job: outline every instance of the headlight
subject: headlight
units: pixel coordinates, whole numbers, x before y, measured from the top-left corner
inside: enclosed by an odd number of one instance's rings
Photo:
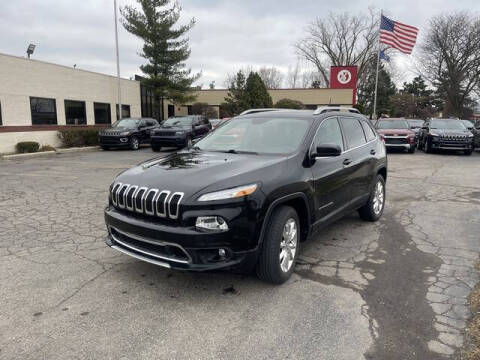
[[[468,134],[467,137],[470,138],[474,136],[473,134]]]
[[[130,134],[130,132],[126,131],[128,132],[124,132],[120,133],[120,136],[126,136]]]
[[[431,132],[433,133],[430,133],[430,135],[435,137],[440,136],[439,134],[435,133]]]
[[[184,133],[184,131],[177,131],[176,130],[175,135],[183,135]]]
[[[196,228],[200,230],[215,231],[224,231],[229,229],[229,228],[226,222],[222,217],[216,216],[201,216],[203,217],[198,217],[196,220]]]
[[[239,198],[254,193],[257,188],[257,184],[252,184],[229,189],[214,192],[205,194],[199,197],[198,201],[206,201],[219,200],[235,198]]]

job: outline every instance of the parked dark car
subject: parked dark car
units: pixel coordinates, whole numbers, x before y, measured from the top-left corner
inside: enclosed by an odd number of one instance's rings
[[[105,210],[105,218],[108,231],[107,244],[115,249],[138,259],[169,268],[200,271],[216,269],[233,269],[244,272],[255,270],[261,279],[274,283],[282,283],[291,276],[302,242],[319,229],[353,210],[358,210],[361,218],[374,222],[381,217],[385,202],[385,184],[387,177],[387,162],[385,146],[366,118],[356,114],[328,113],[317,115],[305,110],[285,110],[281,111],[255,113],[234,118],[199,141],[191,148],[148,161],[118,175],[110,187],[109,203]]]
[[[148,118],[126,118],[117,121],[109,128],[99,131],[99,143],[103,150],[107,150],[111,148],[126,147],[136,151],[142,143],[150,143],[150,132],[159,126],[158,122],[154,119]]]
[[[474,135],[465,126],[461,120],[455,119],[437,119],[433,118],[426,121],[420,134],[419,141],[419,147],[428,153],[432,152],[434,150],[458,150],[462,151],[467,155],[471,155],[474,147]]]
[[[387,149],[400,149],[408,151],[410,153],[414,153],[416,149],[417,145],[417,141],[415,133],[410,127],[407,120],[401,118],[381,119],[377,121],[375,126],[379,134],[383,135]]]
[[[151,146],[153,151],[159,151],[163,147],[176,147],[179,149],[192,146],[192,141],[197,138],[205,135],[211,130],[212,126],[206,117],[198,115],[190,115],[192,116],[174,117],[170,118],[163,123],[159,128],[152,132],[151,137]]]
[[[418,138],[421,130],[425,121],[426,120],[420,119],[407,119],[407,121],[410,127],[415,133],[417,141],[418,143]]]

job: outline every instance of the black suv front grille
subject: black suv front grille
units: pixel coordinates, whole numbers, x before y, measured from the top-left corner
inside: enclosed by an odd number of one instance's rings
[[[119,183],[115,183],[112,187],[110,195],[113,205],[120,210],[125,210],[140,214],[162,217],[176,220],[179,216],[180,204],[185,193],[179,192],[174,192],[152,188],[142,187],[135,185]]]
[[[167,131],[158,131],[153,134],[156,136],[174,136],[175,134],[175,132]]]

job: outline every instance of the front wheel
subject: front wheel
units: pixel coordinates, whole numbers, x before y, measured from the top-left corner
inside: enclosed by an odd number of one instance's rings
[[[414,147],[413,145],[408,151],[408,153],[412,153],[411,154],[415,153],[416,149],[415,145]]]
[[[139,141],[137,137],[135,136],[133,136],[130,140],[130,148],[133,150],[138,150],[139,146]]]
[[[296,260],[299,252],[300,236],[300,223],[297,213],[292,207],[286,206],[279,206],[273,213],[267,226],[264,240],[262,246],[262,252],[260,255],[256,271],[259,278],[264,281],[276,284],[281,284],[288,280],[293,272]]]
[[[432,146],[430,138],[429,140],[428,138],[424,144],[424,147],[425,153],[432,153]]]
[[[379,220],[383,212],[385,203],[385,181],[382,175],[377,175],[376,181],[367,203],[362,207],[358,210],[360,217],[364,220],[373,222]]]
[[[472,154],[473,150],[474,149],[470,149],[468,150],[464,150],[464,154],[468,156],[470,156]]]

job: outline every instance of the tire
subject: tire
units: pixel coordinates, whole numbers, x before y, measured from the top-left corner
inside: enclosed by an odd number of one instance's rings
[[[382,175],[377,175],[374,186],[370,195],[368,202],[358,210],[360,216],[362,220],[374,222],[379,220],[383,213],[385,204],[385,193],[386,195],[385,186],[385,181]],[[377,197],[377,192],[380,191],[379,186],[381,186],[382,193],[381,198]],[[380,202],[379,208],[377,208],[377,204]]]
[[[106,151],[110,150],[110,147],[106,146],[101,146],[102,150]]]
[[[464,150],[464,154],[468,156],[472,155],[473,150],[471,149],[467,150]]]
[[[415,153],[416,149],[416,147],[414,146],[412,147],[408,150],[408,153],[412,154]]]
[[[139,141],[137,137],[136,136],[132,136],[130,140],[130,149],[133,150],[138,150],[140,143],[139,145]]]
[[[298,255],[300,246],[300,222],[296,212],[291,206],[280,206],[273,211],[267,226],[261,252],[256,268],[257,276],[264,281],[275,284],[281,284],[288,280],[293,272]],[[291,241],[283,241],[284,235],[288,234],[288,229],[292,235]]]
[[[159,152],[161,149],[161,147],[159,146],[152,145],[151,147],[154,152]]]
[[[424,144],[424,149],[425,153],[432,153],[432,149],[431,140],[429,139],[428,138]]]

